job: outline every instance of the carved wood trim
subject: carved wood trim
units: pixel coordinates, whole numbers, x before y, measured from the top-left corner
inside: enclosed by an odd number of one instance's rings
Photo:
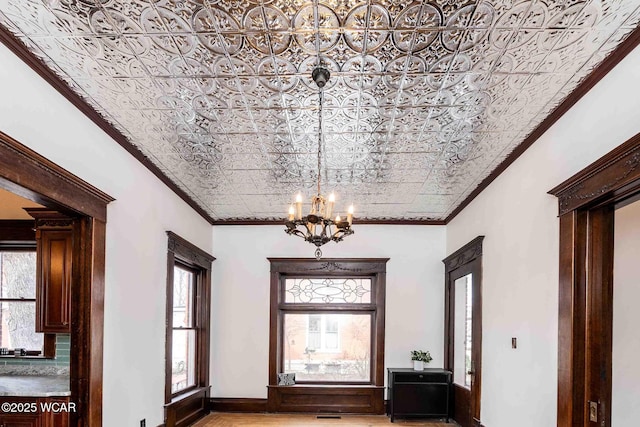
[[[271,263],[271,272],[282,272],[300,274],[329,274],[333,275],[349,273],[366,274],[386,273],[386,264],[389,258],[353,259],[347,258],[333,259],[329,258],[318,261],[314,259],[306,258],[267,258]]]
[[[35,225],[36,229],[49,228],[72,228],[74,223],[74,219],[55,210],[47,208],[23,208],[27,213],[35,219]]]
[[[559,201],[559,216],[568,212],[582,207],[602,199],[616,195],[622,191],[628,191],[624,187],[640,179],[640,134],[637,134],[615,149],[548,192],[558,197]]]
[[[168,239],[168,250],[174,253],[181,259],[199,266],[206,269],[211,269],[211,264],[216,258],[184,239],[170,231],[167,231]]]
[[[470,242],[444,259],[443,262],[445,265],[445,272],[447,273],[474,260],[482,255],[482,243],[485,236],[478,236]]]
[[[71,399],[76,403],[77,411],[70,413],[70,425],[81,425],[89,427],[100,427],[102,423],[103,324],[106,220],[106,205],[114,199],[4,134],[0,131],[0,187],[53,209],[79,217],[74,223],[73,276],[71,283],[71,332],[70,377]]]
[[[557,426],[568,427],[586,424],[586,399],[599,401],[599,425],[607,427],[611,426],[611,386],[613,287],[613,238],[614,208],[640,195],[640,134],[638,134],[553,189],[549,193],[558,196],[559,212],[559,307],[558,338],[558,403]]]
[[[58,204],[69,209],[89,215],[101,220],[106,220],[106,205],[115,199],[94,187],[5,134],[0,131],[0,169],[5,170],[2,179],[5,188],[17,194],[44,205]],[[56,182],[55,200],[46,196],[53,182]]]

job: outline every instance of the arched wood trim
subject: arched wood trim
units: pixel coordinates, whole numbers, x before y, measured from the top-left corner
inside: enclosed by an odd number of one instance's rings
[[[67,213],[74,217],[74,232],[73,275],[71,289],[71,344],[70,369],[71,401],[76,404],[77,411],[70,413],[70,426],[100,427],[102,423],[103,328],[106,218],[106,205],[114,199],[0,131],[0,187],[51,208]]]
[[[640,196],[640,133],[548,192],[558,197],[560,225],[558,359],[558,427],[594,426],[611,427],[611,394],[613,303],[613,238],[614,209]],[[597,407],[597,421],[590,421],[590,401]]]

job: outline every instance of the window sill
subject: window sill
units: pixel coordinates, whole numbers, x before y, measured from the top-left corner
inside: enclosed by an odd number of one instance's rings
[[[0,360],[25,360],[23,359],[30,360],[55,360],[55,358],[53,357],[47,357],[40,355],[34,355],[32,356],[28,355],[24,356],[4,355],[0,355]]]
[[[315,388],[338,389],[384,389],[384,386],[378,386],[371,384],[320,384],[300,383],[290,385],[267,385],[268,388],[282,389],[297,388]]]
[[[205,387],[196,387],[185,392],[172,398],[170,402],[165,404],[165,408],[167,408],[180,403],[185,400],[187,400],[195,396],[202,394],[207,393],[210,387],[211,386]]]

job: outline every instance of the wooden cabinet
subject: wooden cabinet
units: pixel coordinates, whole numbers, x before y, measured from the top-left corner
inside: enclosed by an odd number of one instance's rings
[[[40,415],[26,414],[14,414],[10,415],[0,415],[0,427],[46,427],[41,423],[41,419]]]
[[[4,407],[0,413],[0,427],[69,427],[69,412],[75,410],[75,405],[69,403],[70,401],[69,397],[42,397],[38,398],[20,397],[0,397],[0,403],[10,406]]]
[[[72,276],[73,236],[73,219],[48,209],[28,208],[28,213],[35,218],[36,228],[37,255],[36,298],[36,332],[51,333],[70,333],[70,291]]]
[[[389,413],[392,423],[396,417],[417,418],[446,418],[448,423],[450,408],[450,400],[451,372],[443,369],[426,369],[422,371],[400,368],[388,368],[388,385]]]

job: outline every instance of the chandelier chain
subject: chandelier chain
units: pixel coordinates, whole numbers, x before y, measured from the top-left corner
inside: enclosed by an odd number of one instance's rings
[[[317,158],[318,170],[318,174],[317,193],[319,197],[321,194],[321,167],[322,133],[322,118],[323,96],[323,88],[319,88],[319,97],[318,120],[318,154]]]

